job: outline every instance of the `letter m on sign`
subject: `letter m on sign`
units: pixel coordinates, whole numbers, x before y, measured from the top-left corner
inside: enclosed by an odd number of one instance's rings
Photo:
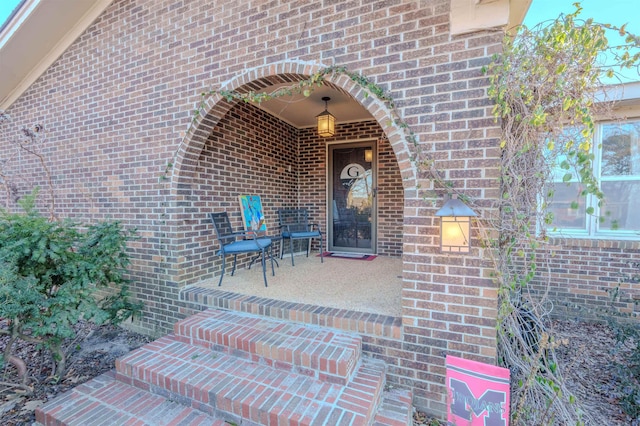
[[[448,421],[452,424],[458,426],[508,426],[510,397],[509,390],[509,370],[504,368],[451,356],[446,357],[446,383],[448,394]]]

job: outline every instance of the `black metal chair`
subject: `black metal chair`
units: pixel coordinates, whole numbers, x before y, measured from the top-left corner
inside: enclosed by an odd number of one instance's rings
[[[267,286],[266,267],[266,257],[268,253],[271,262],[272,276],[274,276],[275,272],[273,264],[273,258],[270,253],[272,242],[271,238],[260,237],[254,232],[238,231],[234,232],[226,212],[219,213],[210,213],[210,217],[213,223],[216,234],[220,245],[220,250],[216,253],[222,257],[222,269],[218,286],[220,286],[225,272],[226,263],[225,259],[228,254],[234,254],[234,259],[233,268],[231,274],[233,277],[236,267],[237,255],[244,253],[258,253],[261,258],[265,288]],[[250,268],[253,262],[248,266]]]
[[[277,211],[282,240],[280,246],[280,258],[283,259],[284,249],[284,241],[289,239],[289,244],[291,255],[292,266],[294,266],[293,249],[293,240],[300,240],[307,239],[308,241],[306,256],[309,256],[312,240],[316,238],[319,239],[321,263],[323,263],[323,239],[321,229],[319,223],[309,223],[308,212],[304,207],[297,209],[281,209]]]

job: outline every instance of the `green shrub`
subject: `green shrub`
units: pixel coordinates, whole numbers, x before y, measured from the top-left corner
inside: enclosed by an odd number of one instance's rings
[[[9,334],[10,341],[3,355],[4,359],[20,363],[11,353],[13,342],[19,339],[40,344],[52,353],[54,364],[53,377],[61,377],[65,370],[65,352],[62,346],[65,340],[75,337],[74,325],[81,320],[102,324],[109,322],[117,324],[138,313],[142,306],[129,300],[124,276],[129,260],[126,250],[126,243],[134,236],[133,232],[125,231],[118,222],[101,222],[87,227],[68,220],[60,221],[49,221],[35,210],[36,190],[31,195],[23,198],[19,203],[24,213],[13,213],[0,209],[0,317],[7,321],[8,327],[0,329],[0,334]]]

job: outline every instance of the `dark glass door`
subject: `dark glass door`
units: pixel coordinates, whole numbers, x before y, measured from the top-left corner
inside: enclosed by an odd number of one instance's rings
[[[374,142],[333,145],[329,145],[329,221],[330,225],[328,246],[330,251],[362,253],[375,253],[376,219],[376,180],[375,171],[376,147]]]

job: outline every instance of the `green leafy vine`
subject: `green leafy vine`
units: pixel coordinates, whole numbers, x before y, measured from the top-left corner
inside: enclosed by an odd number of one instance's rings
[[[191,126],[196,125],[198,121],[207,110],[207,100],[214,96],[218,95],[230,102],[261,103],[274,99],[299,94],[308,97],[317,88],[326,84],[328,79],[333,76],[346,75],[361,88],[364,89],[365,97],[372,96],[384,103],[390,112],[390,123],[401,129],[408,144],[413,150],[411,159],[417,167],[419,171],[426,172],[434,184],[434,188],[446,188],[448,192],[456,192],[453,188],[453,184],[445,180],[435,166],[435,161],[421,149],[418,138],[407,122],[399,114],[394,100],[383,88],[364,75],[350,71],[345,66],[330,66],[319,70],[308,77],[288,86],[281,87],[272,92],[252,91],[241,92],[236,90],[211,90],[201,93],[199,101],[192,114]],[[166,180],[172,168],[174,162],[170,162],[159,179]],[[464,199],[465,194],[458,194],[459,198]]]
[[[486,70],[491,84],[488,93],[494,104],[493,113],[502,128],[499,212],[490,227],[500,234],[488,243],[496,249],[488,252],[493,258],[499,290],[498,338],[500,362],[512,370],[512,405],[517,408],[512,414],[512,424],[582,424],[584,415],[566,388],[554,357],[555,341],[546,333],[544,317],[549,311],[543,298],[529,296],[528,284],[551,278],[545,269],[545,260],[552,256],[546,231],[554,219],[549,207],[554,195],[553,176],[561,174],[563,183],[578,182],[580,186],[580,197],[593,196],[603,205],[605,196],[593,171],[594,156],[592,142],[597,118],[608,117],[612,104],[600,102],[598,96],[604,89],[603,79],[615,76],[618,69],[637,67],[640,59],[639,39],[627,32],[625,28],[580,19],[581,6],[576,2],[574,12],[531,30],[522,25],[513,37],[505,37],[503,51]],[[622,46],[609,46],[607,31],[615,31],[624,36],[627,44]],[[602,65],[601,60],[603,53],[608,53],[613,65]],[[594,209],[587,209],[586,214],[595,214]],[[579,199],[572,204],[577,208]]]

